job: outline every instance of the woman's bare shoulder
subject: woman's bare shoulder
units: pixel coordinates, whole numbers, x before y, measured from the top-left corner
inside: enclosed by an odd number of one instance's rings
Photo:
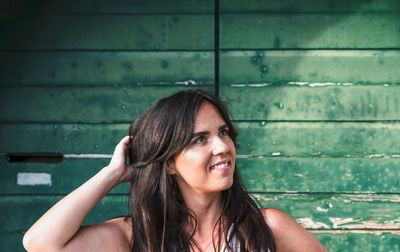
[[[273,208],[262,208],[260,209],[263,215],[266,222],[271,229],[276,228],[274,229],[281,227],[281,226],[286,224],[290,224],[294,221],[295,222],[290,216],[283,211],[279,209]]]
[[[122,252],[131,250],[131,243],[132,245],[131,234],[132,234],[131,227],[130,219],[125,217],[118,217],[105,222],[81,227],[79,231],[71,241],[66,245],[65,251],[120,251]]]
[[[132,224],[131,217],[118,217],[105,222],[108,223],[109,223],[110,227],[117,230],[120,235],[122,241],[127,242],[130,244],[131,244],[132,240]]]
[[[265,221],[270,228],[273,234],[276,241],[277,247],[279,251],[327,251],[325,247],[305,229],[292,218],[282,210],[271,208],[264,208],[260,209],[264,217]]]

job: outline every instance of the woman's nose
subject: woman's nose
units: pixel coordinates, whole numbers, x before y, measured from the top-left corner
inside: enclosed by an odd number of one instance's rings
[[[213,155],[217,155],[225,153],[229,151],[229,147],[227,143],[222,139],[220,137],[216,137],[213,139],[212,146],[212,151]]]

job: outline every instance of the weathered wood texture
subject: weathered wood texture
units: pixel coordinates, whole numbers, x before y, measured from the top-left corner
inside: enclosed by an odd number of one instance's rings
[[[400,22],[398,14],[387,13],[359,14],[329,14],[325,13],[315,14],[283,14],[275,15],[253,14],[227,14],[221,15],[220,49],[230,49],[291,48],[317,49],[322,48],[399,48],[400,42],[400,32],[394,32],[400,30]]]
[[[0,55],[1,66],[0,73],[1,77],[0,86],[7,85],[52,85],[56,86],[61,85],[100,85],[153,84],[164,85],[171,84],[214,83],[214,57],[211,52],[203,51],[162,51],[158,52],[128,51],[50,51],[43,52],[35,51],[23,52],[19,51],[2,51]]]
[[[310,84],[278,85],[233,85],[221,87],[221,96],[224,97],[230,107],[234,120],[278,120],[291,121],[295,120],[302,121],[366,121],[370,120],[374,121],[385,120],[385,121],[396,120],[400,119],[400,87],[398,84],[390,85],[343,85],[335,83],[315,83],[314,85]]]
[[[290,1],[230,1],[220,0],[220,42],[219,46],[220,68],[220,95],[227,103],[240,132],[237,164],[246,188],[254,193],[263,206],[282,208],[304,226],[314,231],[314,235],[331,251],[398,251],[400,243],[398,161],[399,153],[397,143],[400,136],[396,135],[400,117],[399,83],[400,5],[399,1]]]
[[[39,218],[42,214],[59,200],[62,198],[62,195],[43,196],[39,195],[32,195],[28,196],[3,196],[0,200],[2,206],[6,206],[8,207],[3,207],[5,215],[0,216],[0,223],[3,224],[0,233],[20,231],[25,230]],[[127,195],[114,195],[112,196],[107,196],[90,212],[85,220],[84,224],[91,224],[107,220],[119,216],[127,215],[129,213],[128,208],[128,199]],[[24,221],[20,218],[9,218],[9,216],[24,216]]]
[[[3,1],[0,7],[0,93],[1,143],[0,166],[2,193],[0,197],[1,220],[2,228],[0,234],[1,251],[22,251],[22,233],[47,209],[59,199],[89,178],[108,163],[107,155],[111,154],[116,142],[128,132],[129,123],[157,100],[169,94],[185,89],[201,87],[212,92],[214,88],[214,1],[172,1],[166,4],[162,1],[99,1],[37,1]],[[128,213],[127,191],[128,184],[117,187],[89,215],[84,224],[101,222],[116,216]],[[29,149],[35,152],[61,152],[65,158],[60,164],[32,164],[10,163],[6,161],[6,154],[12,152],[22,152]],[[102,158],[92,158],[95,153],[102,154]],[[19,133],[31,139],[20,138]],[[81,154],[91,154],[83,159]],[[9,216],[18,216],[19,221]]]
[[[395,84],[400,82],[400,74],[398,70],[400,67],[400,51],[396,50],[284,50],[245,50],[235,51],[227,50],[220,53],[221,78],[220,80],[222,84],[246,84],[275,83],[285,83],[289,82],[300,83],[306,82],[317,83],[338,83],[371,84],[390,83]]]
[[[359,251],[361,252],[366,251],[374,251],[384,252],[388,251],[393,252],[399,251],[399,245],[400,241],[399,237],[400,233],[398,231],[390,232],[381,231],[371,232],[357,231],[359,232],[336,232],[332,232],[314,233],[312,234],[319,240],[328,248],[332,251],[350,251],[354,252]]]
[[[105,122],[120,121],[130,122],[144,111],[159,99],[165,96],[188,88],[186,85],[144,86],[116,86],[109,85],[105,86],[62,86],[49,88],[48,86],[44,86],[2,87],[1,97],[0,120],[8,122],[43,122],[47,121],[52,122]],[[213,88],[208,87],[209,90]]]
[[[0,42],[0,49],[61,50],[78,50],[148,50],[213,50],[213,15],[184,15],[180,14],[168,15],[106,15],[87,15],[33,15],[19,18],[17,24],[5,26],[0,30],[4,37]],[[186,39],[181,39],[184,33]]]
[[[178,0],[170,1],[168,5],[166,4],[164,0],[153,0],[149,1],[135,0],[114,0],[112,4],[107,0],[88,0],[83,2],[79,0],[70,0],[67,2],[60,0],[51,1],[43,0],[38,0],[34,1],[28,0],[3,0],[5,4],[6,10],[14,14],[14,15],[27,13],[34,14],[172,14],[176,13],[183,14],[195,14],[214,13],[214,0]]]
[[[383,12],[390,13],[400,11],[400,3],[396,0],[373,1],[369,0],[354,0],[350,1],[344,0],[327,0],[323,1],[315,0],[300,1],[294,0],[272,1],[250,0],[246,1],[236,0],[220,0],[220,13],[263,13],[267,14],[274,13],[278,14],[283,13],[346,13],[379,13]]]

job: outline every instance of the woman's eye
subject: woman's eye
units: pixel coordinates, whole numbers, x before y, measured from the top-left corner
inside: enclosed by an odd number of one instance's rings
[[[220,131],[220,135],[223,136],[229,135],[229,133],[228,129],[223,129]]]
[[[201,143],[205,141],[205,137],[201,136],[201,137],[196,138],[194,142],[194,144]]]

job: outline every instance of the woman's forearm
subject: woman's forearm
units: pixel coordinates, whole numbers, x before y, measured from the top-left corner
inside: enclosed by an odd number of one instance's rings
[[[78,231],[84,219],[94,206],[114,187],[120,183],[120,175],[108,166],[100,171],[93,177],[78,188],[62,199],[46,212],[27,232],[24,237],[23,242],[25,248],[30,251],[45,251],[58,249],[62,249],[74,236]]]

